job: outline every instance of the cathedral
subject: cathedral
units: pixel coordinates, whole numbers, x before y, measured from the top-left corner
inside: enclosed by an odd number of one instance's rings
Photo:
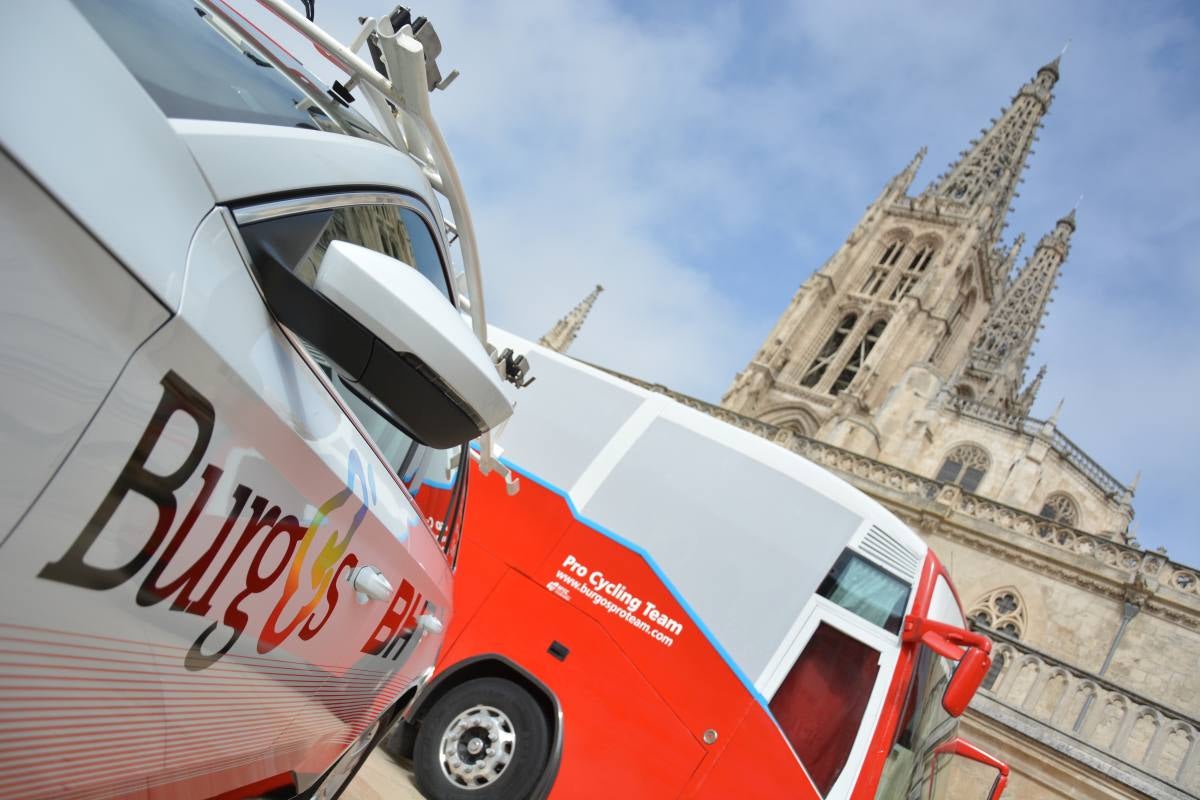
[[[1200,571],[1141,548],[1131,533],[1136,477],[1129,484],[1109,473],[1059,428],[1058,411],[1044,421],[1029,414],[1047,367],[1028,362],[1077,225],[1074,209],[1052,222],[1022,262],[1023,236],[1004,242],[1005,221],[1060,76],[1058,58],[1038,70],[992,123],[931,186],[912,187],[924,150],[886,184],[837,252],[799,287],[766,340],[716,406],[640,379],[634,381],[766,438],[826,467],[881,502],[924,537],[950,571],[974,626],[994,640],[994,667],[964,718],[963,735],[1007,761],[1014,771],[1006,799],[1200,798]],[[558,351],[569,347],[602,288],[598,287],[541,340]]]

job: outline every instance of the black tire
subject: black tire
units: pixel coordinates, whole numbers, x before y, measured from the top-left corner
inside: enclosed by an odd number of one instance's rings
[[[453,688],[437,701],[425,716],[417,733],[413,755],[413,763],[417,787],[429,800],[525,800],[531,793],[546,767],[549,755],[550,735],[548,723],[537,701],[526,690],[511,682],[500,678],[478,678]],[[472,780],[484,782],[473,789],[453,780],[444,768],[440,750],[443,738],[459,715],[478,706],[491,707],[505,716],[513,734],[512,758],[501,770],[477,776]],[[469,730],[462,738],[470,738]]]

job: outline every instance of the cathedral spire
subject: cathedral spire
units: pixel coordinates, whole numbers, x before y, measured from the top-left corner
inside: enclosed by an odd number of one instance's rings
[[[978,384],[976,396],[988,404],[1006,409],[1013,413],[1028,413],[1025,400],[1031,405],[1033,398],[1019,394],[1024,378],[1027,360],[1041,325],[1062,264],[1068,255],[1070,239],[1076,228],[1075,209],[1059,220],[1054,229],[1040,240],[1035,251],[981,325],[972,344],[965,380]]]
[[[1017,405],[1018,409],[1023,416],[1028,416],[1036,399],[1037,395],[1044,380],[1047,370],[1046,365],[1042,365],[1039,369],[1035,377],[1025,389],[1023,389],[1017,399]]]
[[[1019,254],[1025,243],[1025,233],[1020,233],[1016,238],[1008,251],[1006,256],[998,261],[996,271],[993,275],[993,284],[999,287],[997,294],[1003,291],[1012,275]]]
[[[1042,118],[1049,108],[1053,98],[1052,91],[1060,76],[1060,56],[1038,69],[1034,78],[1020,89],[1010,105],[1003,109],[1000,118],[992,120],[991,127],[982,130],[980,139],[972,140],[970,149],[962,152],[959,158],[927,193],[960,205],[975,214],[988,207],[993,212],[987,226],[993,240],[999,235],[1016,192],[1021,173],[1025,167]]]
[[[922,146],[917,152],[904,169],[893,178],[890,188],[901,193],[906,192],[911,185],[928,151],[927,146]]]
[[[577,336],[593,305],[603,289],[602,285],[597,284],[594,290],[587,295],[581,302],[555,324],[552,329],[539,339],[539,344],[555,351],[565,353]]]

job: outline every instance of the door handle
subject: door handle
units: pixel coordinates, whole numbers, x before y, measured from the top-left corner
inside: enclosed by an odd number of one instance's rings
[[[378,568],[369,565],[365,565],[355,569],[348,577],[356,594],[356,599],[359,604],[365,604],[370,600],[388,601],[394,593],[394,588]]]

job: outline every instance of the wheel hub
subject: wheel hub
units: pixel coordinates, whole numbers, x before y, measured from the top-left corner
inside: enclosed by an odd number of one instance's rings
[[[442,771],[445,777],[456,786],[470,790],[482,788],[497,781],[512,760],[516,744],[515,732],[511,721],[505,713],[491,706],[477,705],[463,711],[450,722],[443,734],[439,750]]]

